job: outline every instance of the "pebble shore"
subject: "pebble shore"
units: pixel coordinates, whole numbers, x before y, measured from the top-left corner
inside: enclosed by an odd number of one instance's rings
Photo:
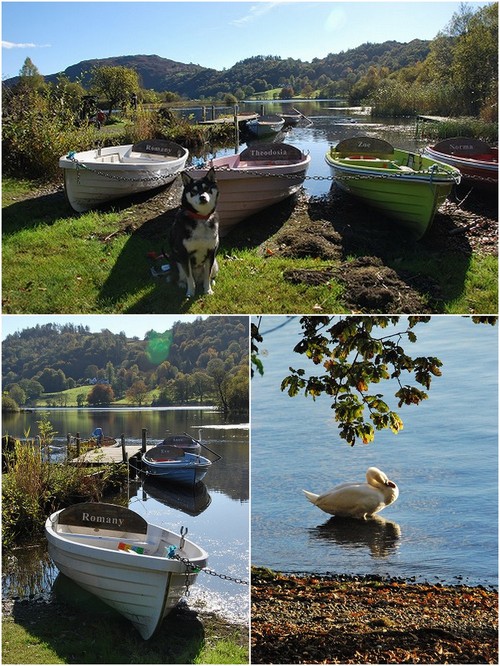
[[[252,620],[251,663],[256,664],[303,664],[320,663],[343,664],[415,663],[436,664],[498,664],[498,591],[491,588],[461,585],[450,586],[368,576],[287,575],[265,569],[254,568],[252,572]]]

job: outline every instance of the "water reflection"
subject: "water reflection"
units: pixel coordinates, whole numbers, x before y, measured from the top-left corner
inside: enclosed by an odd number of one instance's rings
[[[207,509],[211,502],[211,497],[205,484],[201,482],[193,486],[181,486],[177,484],[167,484],[159,480],[148,477],[144,481],[141,488],[138,493],[144,503],[147,501],[148,497],[156,500],[165,506],[178,510],[193,516],[197,516]]]
[[[375,515],[372,519],[364,521],[350,518],[333,517],[323,524],[309,530],[310,538],[319,541],[327,541],[344,548],[357,548],[368,549],[372,558],[381,559],[387,557],[397,549],[401,536],[401,529],[399,524]]]
[[[40,544],[27,544],[22,547],[3,549],[2,564],[2,599],[8,597],[22,600],[26,599],[49,598],[52,584],[58,572],[48,555],[45,543]]]

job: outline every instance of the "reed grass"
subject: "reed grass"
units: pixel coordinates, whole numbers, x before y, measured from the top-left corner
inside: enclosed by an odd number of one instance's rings
[[[47,516],[54,511],[75,501],[99,501],[102,497],[106,486],[112,477],[119,473],[115,464],[102,467],[103,474],[90,474],[88,468],[79,464],[54,463],[47,459],[50,436],[44,439],[45,445],[40,446],[32,439],[28,439],[24,442],[16,441],[13,452],[5,453],[7,469],[2,475],[2,543],[7,544],[40,534]]]
[[[453,137],[468,137],[481,139],[488,143],[497,144],[498,140],[498,123],[486,121],[475,118],[461,118],[457,119],[449,119],[438,122],[429,122],[424,125],[425,136],[436,141],[442,139]]]

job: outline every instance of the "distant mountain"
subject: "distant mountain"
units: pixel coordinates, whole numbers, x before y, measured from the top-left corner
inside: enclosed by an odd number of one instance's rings
[[[212,71],[198,65],[181,63],[154,55],[134,55],[132,56],[122,56],[88,60],[72,65],[64,70],[64,74],[72,81],[79,79],[85,87],[90,83],[90,71],[95,67],[106,66],[122,66],[135,70],[139,75],[142,88],[151,89],[161,92],[169,89],[170,81],[182,76],[192,76],[204,71]],[[58,74],[53,74],[44,78],[49,81],[56,81]]]
[[[322,86],[325,82],[342,80],[348,76],[357,79],[365,74],[370,66],[387,67],[393,71],[425,59],[429,52],[429,41],[414,40],[408,43],[389,41],[379,44],[368,43],[341,53],[329,55],[322,59],[316,58],[309,62],[304,62],[298,59],[259,55],[239,61],[229,69],[220,71],[194,64],[185,64],[155,55],[133,55],[87,60],[68,67],[62,73],[71,81],[80,80],[85,87],[89,84],[91,69],[96,66],[123,66],[133,69],[138,73],[142,87],[160,92],[169,91],[188,98],[208,97],[250,86],[259,91],[291,84],[295,81],[309,81],[314,88]],[[45,76],[46,81],[56,81],[59,73]],[[13,85],[19,78],[15,77],[4,81],[4,85]]]

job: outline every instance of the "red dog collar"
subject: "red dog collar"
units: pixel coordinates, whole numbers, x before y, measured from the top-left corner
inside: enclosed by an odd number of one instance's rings
[[[211,213],[207,214],[209,215],[203,215],[195,212],[193,211],[188,210],[184,211],[184,215],[185,214],[191,218],[194,219],[206,220],[213,214]]]

